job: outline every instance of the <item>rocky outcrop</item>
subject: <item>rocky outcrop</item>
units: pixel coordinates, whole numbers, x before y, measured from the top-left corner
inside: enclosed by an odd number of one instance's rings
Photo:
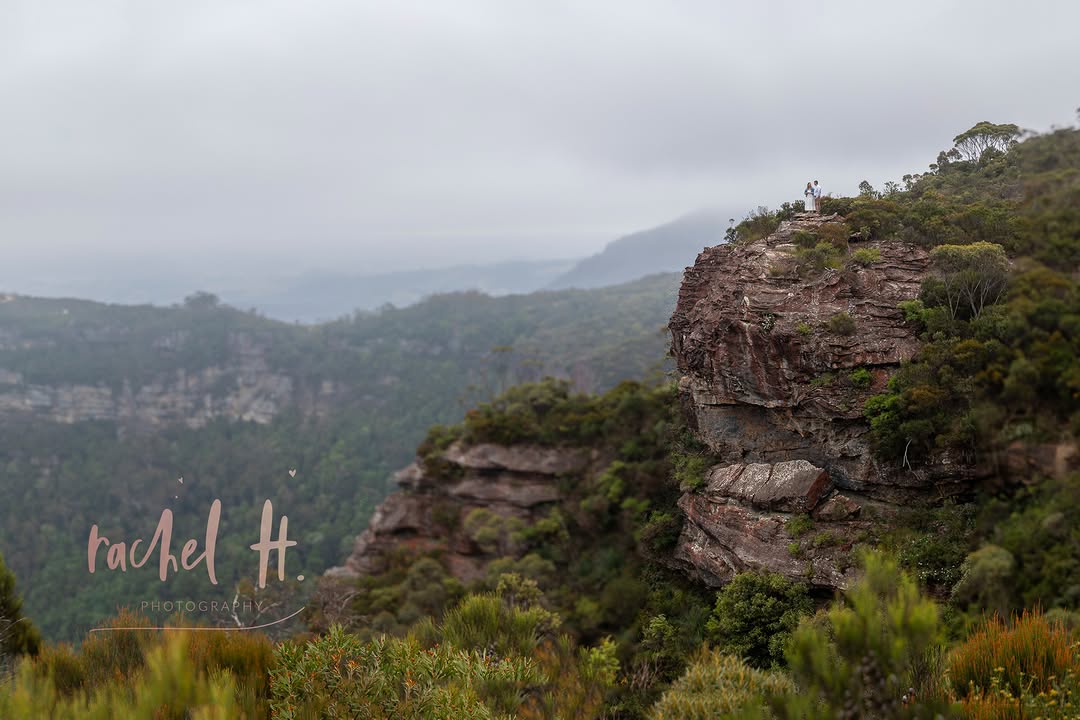
[[[680,397],[691,426],[720,461],[707,474],[705,488],[679,499],[686,521],[674,561],[712,586],[722,583],[742,569],[772,570],[825,587],[843,587],[847,581],[847,550],[865,528],[862,509],[869,504],[882,513],[899,504],[925,504],[964,490],[974,471],[943,458],[919,472],[878,462],[872,454],[862,408],[868,396],[882,391],[892,371],[920,347],[914,330],[905,320],[897,304],[916,297],[930,262],[926,250],[899,241],[850,243],[877,251],[881,258],[864,267],[850,262],[842,268],[801,276],[791,270],[797,232],[819,233],[824,225],[842,223],[841,217],[804,215],[782,223],[776,233],[750,244],[708,247],[686,271],[671,323],[672,351],[680,372]],[[790,518],[797,513],[811,514],[818,526],[811,542],[800,541],[787,529]]]
[[[125,423],[144,429],[180,424],[197,429],[217,417],[268,424],[282,409],[295,404],[306,414],[325,414],[341,393],[337,383],[325,381],[313,387],[299,387],[291,376],[272,370],[266,358],[266,349],[255,343],[244,333],[232,333],[228,343],[228,362],[195,370],[177,369],[135,386],[126,379],[119,387],[70,383],[47,385],[26,382],[20,373],[0,367],[0,418],[24,419],[28,417],[60,423],[73,423],[88,420],[104,420]],[[157,349],[176,350],[185,340],[183,332],[175,332],[160,338],[153,343]]]
[[[331,579],[348,579],[385,572],[393,555],[403,549],[418,553],[436,552],[441,555],[450,573],[465,583],[482,577],[485,564],[493,557],[493,548],[484,546],[471,535],[468,520],[472,511],[483,510],[497,523],[508,521],[528,526],[546,515],[563,497],[559,484],[561,478],[588,472],[598,461],[598,452],[585,449],[550,448],[530,445],[506,446],[484,443],[467,446],[456,442],[436,456],[415,462],[396,474],[395,479],[402,491],[391,494],[376,510],[367,528],[357,539],[353,551],[343,566],[329,569],[324,575]]]

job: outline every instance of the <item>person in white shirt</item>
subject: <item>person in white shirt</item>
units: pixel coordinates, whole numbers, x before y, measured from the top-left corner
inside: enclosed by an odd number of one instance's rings
[[[815,211],[819,213],[821,212],[822,198],[822,190],[817,180],[813,180],[813,194]]]

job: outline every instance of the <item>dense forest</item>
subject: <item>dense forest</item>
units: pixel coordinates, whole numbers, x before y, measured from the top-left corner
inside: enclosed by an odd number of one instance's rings
[[[155,572],[87,572],[86,545],[91,524],[113,539],[150,538],[163,507],[175,512],[176,537],[202,537],[212,500],[223,501],[218,560],[221,599],[232,599],[237,583],[252,578],[249,543],[255,541],[264,499],[289,516],[297,548],[290,555],[290,574],[311,577],[340,562],[389,488],[390,473],[407,463],[430,425],[458,420],[467,407],[521,381],[552,375],[569,378],[582,390],[603,390],[624,378],[662,372],[664,338],[661,330],[670,311],[677,278],[662,274],[622,286],[590,291],[572,290],[493,298],[477,293],[444,294],[408,308],[365,313],[325,325],[296,327],[219,305],[213,297],[199,293],[177,308],[111,306],[70,300],[18,299],[0,304],[0,325],[7,337],[0,350],[0,367],[35,385],[85,384],[118,392],[126,384],[136,388],[182,371],[191,376],[212,365],[224,370],[209,391],[222,394],[242,383],[244,370],[229,366],[238,336],[266,356],[266,371],[288,376],[299,387],[334,383],[324,412],[306,412],[299,402],[282,408],[268,424],[218,417],[197,428],[178,423],[155,427],[125,419],[57,423],[10,411],[0,416],[0,549],[19,578],[26,607],[49,640],[75,640],[118,606],[150,600],[205,598],[206,574],[179,572],[164,589]]]
[[[88,637],[80,648],[39,644],[16,597],[19,587],[0,570],[0,608],[8,613],[7,654],[26,655],[0,693],[0,715],[16,717],[541,718],[1074,718],[1080,698],[1080,544],[1075,522],[1080,476],[1071,465],[1080,418],[1080,128],[1023,136],[1015,126],[981,123],[956,137],[925,173],[906,176],[880,190],[863,183],[859,197],[826,199],[824,211],[842,215],[848,232],[801,243],[791,259],[799,273],[876,262],[858,239],[911,243],[927,250],[932,263],[918,296],[902,307],[922,346],[863,407],[878,463],[915,469],[945,457],[981,471],[973,491],[927,508],[913,508],[847,549],[859,579],[833,598],[783,576],[745,571],[718,591],[694,584],[667,560],[682,525],[676,497],[701,485],[710,455],[691,432],[671,381],[626,381],[601,394],[581,394],[565,381],[547,380],[512,387],[468,411],[461,422],[433,426],[416,452],[428,475],[454,472],[439,459],[450,445],[502,444],[592,450],[602,469],[560,478],[561,498],[541,521],[525,526],[472,514],[461,529],[488,554],[487,573],[470,584],[455,579],[436,552],[412,551],[406,541],[387,572],[360,577],[342,603],[313,597],[308,632],[276,643],[252,634],[121,631]],[[758,210],[728,232],[730,243],[749,243],[772,232],[797,209]],[[1049,450],[1056,460],[1052,473],[1033,463],[1019,476],[1009,460]],[[127,612],[113,620],[117,628],[149,621]]]

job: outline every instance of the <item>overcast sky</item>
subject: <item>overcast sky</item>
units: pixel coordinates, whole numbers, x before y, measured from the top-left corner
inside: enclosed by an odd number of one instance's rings
[[[2,282],[14,290],[13,273],[40,273],[45,255],[126,259],[149,266],[236,263],[258,256],[289,268],[326,267],[370,271],[517,258],[585,256],[615,237],[708,205],[738,211],[800,198],[806,179],[817,178],[832,193],[852,193],[864,177],[877,184],[926,167],[955,135],[983,119],[1039,130],[1073,123],[1080,100],[1080,4],[1072,0],[949,2],[763,2],[596,0],[256,1],[212,0],[0,0],[0,242],[4,247]]]

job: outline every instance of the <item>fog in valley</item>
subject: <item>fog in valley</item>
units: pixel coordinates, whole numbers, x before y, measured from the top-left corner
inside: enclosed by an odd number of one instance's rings
[[[819,178],[828,193],[852,194],[864,178],[876,185],[920,170],[961,131],[982,119],[1040,130],[1073,120],[1073,107],[1062,103],[1060,88],[1080,87],[1080,60],[1073,37],[1080,11],[1066,3],[1013,4],[909,3],[905,5],[606,1],[576,4],[466,0],[446,4],[322,2],[317,9],[292,3],[198,2],[181,4],[38,0],[0,5],[0,91],[5,99],[5,132],[0,140],[0,291],[125,302],[174,303],[198,289],[290,319],[332,315],[385,302],[406,303],[449,284],[497,293],[543,288],[575,260],[594,254],[616,238],[663,224],[703,207],[738,220],[754,207],[798,200],[806,179]],[[543,260],[543,264],[490,270],[363,280],[370,276]],[[354,295],[329,293],[316,309],[292,300],[327,284],[370,288]],[[698,247],[720,240],[712,233]]]

